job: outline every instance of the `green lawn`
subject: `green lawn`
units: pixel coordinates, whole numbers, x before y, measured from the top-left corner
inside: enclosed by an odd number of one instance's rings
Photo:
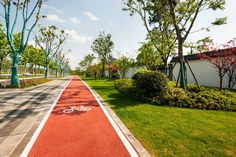
[[[98,92],[136,137],[151,154],[155,156],[181,156],[179,157],[189,156],[193,157],[198,156],[216,157],[229,156],[236,156],[236,113],[220,111],[208,111],[192,109],[188,109],[168,107],[156,106],[139,102],[131,99],[115,89],[113,81],[109,80],[96,80],[89,78],[83,78],[90,86]]]

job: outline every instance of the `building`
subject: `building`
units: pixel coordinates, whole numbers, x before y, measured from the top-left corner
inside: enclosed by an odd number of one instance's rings
[[[204,85],[214,87],[219,87],[220,83],[220,80],[218,75],[218,71],[214,64],[212,64],[209,60],[205,59],[202,59],[199,54],[193,54],[184,56],[185,62],[187,60],[199,84],[200,85]],[[227,55],[232,55],[236,56],[236,48],[231,48],[229,49],[225,49],[214,51],[210,51],[202,53],[200,54],[203,55],[208,56],[212,58],[216,58],[223,55],[223,56],[227,57]],[[178,61],[178,57],[173,57],[171,61],[172,65],[176,64],[173,68],[173,80],[176,81],[178,77],[180,67]],[[187,82],[190,83],[195,83],[194,77],[191,73],[190,69],[186,65],[187,73]],[[223,79],[223,88],[227,88],[228,86],[229,78],[226,73]],[[236,88],[235,85],[234,88]]]

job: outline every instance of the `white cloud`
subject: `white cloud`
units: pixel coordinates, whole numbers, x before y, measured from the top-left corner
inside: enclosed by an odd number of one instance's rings
[[[75,24],[77,24],[81,23],[81,19],[80,21],[77,17],[74,17],[70,19],[71,22]]]
[[[67,21],[65,19],[61,18],[57,15],[53,14],[47,15],[47,18],[45,18],[49,21],[52,21],[61,23],[65,23]]]
[[[60,14],[64,13],[64,11],[57,8],[56,7],[44,4],[43,7],[45,10],[49,11],[53,11]]]
[[[69,36],[69,40],[71,40],[71,42],[82,44],[89,43],[87,42],[91,41],[92,38],[89,36],[83,36],[81,35],[76,31],[72,29],[72,30],[65,29],[65,31],[68,35]]]
[[[97,16],[92,13],[93,12],[88,11],[88,12],[83,13],[92,21],[98,21],[99,19]]]

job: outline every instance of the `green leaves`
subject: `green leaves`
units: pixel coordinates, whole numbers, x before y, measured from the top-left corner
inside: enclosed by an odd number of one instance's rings
[[[216,18],[214,22],[212,22],[212,25],[222,25],[227,23],[227,17],[224,17],[220,18]]]
[[[111,39],[111,34],[105,34],[105,32],[100,32],[99,36],[93,41],[95,42],[93,42],[91,47],[94,52],[98,54],[99,57],[102,62],[107,62],[109,57],[110,57],[111,52],[114,48],[114,44],[112,40]]]
[[[211,10],[216,10],[221,9],[219,10],[224,10],[225,9],[224,5],[225,7],[225,0],[209,0],[211,1],[207,0],[209,1],[209,8],[213,9]]]
[[[125,75],[131,66],[132,64],[132,60],[129,58],[123,55],[124,56],[122,56],[117,60],[116,61],[116,65],[123,79],[124,77],[125,79]]]

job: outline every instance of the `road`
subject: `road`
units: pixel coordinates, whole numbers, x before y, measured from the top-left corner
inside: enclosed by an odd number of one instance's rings
[[[33,134],[42,120],[44,116],[65,86],[70,78],[59,79],[61,80],[55,80],[45,84],[33,87],[24,89],[0,89],[0,157],[19,156],[31,138]]]
[[[65,89],[42,129],[36,139],[37,140],[31,144],[34,146],[26,150],[29,154],[25,152],[23,156],[31,157],[79,157],[138,157],[138,156],[135,150],[121,132],[116,124],[107,112],[94,96],[85,83],[77,77],[73,77],[67,88]]]

